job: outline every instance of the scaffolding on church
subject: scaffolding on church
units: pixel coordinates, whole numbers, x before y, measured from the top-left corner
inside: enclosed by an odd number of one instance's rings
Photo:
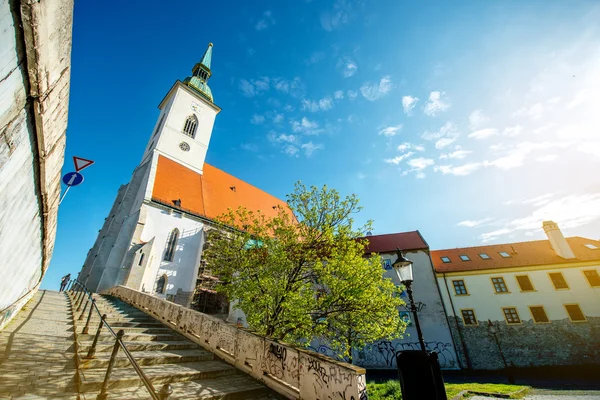
[[[220,282],[219,278],[213,274],[213,272],[207,264],[205,260],[201,260],[200,264],[194,296],[191,305],[192,308],[203,313],[210,314],[228,314],[228,303],[227,298],[224,294],[220,294],[216,291],[216,287]]]

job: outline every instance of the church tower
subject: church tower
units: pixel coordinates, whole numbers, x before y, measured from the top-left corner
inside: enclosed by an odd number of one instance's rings
[[[216,227],[214,220],[229,209],[236,209],[241,206],[275,216],[279,207],[286,207],[284,202],[239,179],[205,163],[216,115],[222,110],[215,103],[208,82],[212,74],[211,67],[213,45],[209,44],[200,61],[193,66],[191,75],[182,81],[176,81],[159,105],[160,112],[140,163],[133,173],[130,182],[120,187],[112,207],[78,277],[91,291],[100,292],[116,285],[122,285],[187,306],[198,300],[198,296],[208,292],[214,299],[214,290],[204,288],[198,275],[206,275],[201,259],[207,230]]]
[[[210,43],[201,60],[192,68],[192,75],[186,78],[183,82],[177,81],[169,91],[159,105],[160,113],[154,130],[143,157],[142,163],[154,153],[158,153],[174,160],[192,170],[202,173],[203,168],[216,116],[222,110],[213,103],[213,95],[207,83],[212,74],[210,67],[211,65],[213,44]]]

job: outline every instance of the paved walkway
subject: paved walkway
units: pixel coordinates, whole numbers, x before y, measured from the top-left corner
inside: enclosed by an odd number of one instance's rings
[[[589,391],[567,390],[532,390],[523,400],[600,400],[600,391]],[[487,400],[494,399],[493,397],[475,396],[468,399],[471,400]]]
[[[0,399],[77,399],[76,374],[73,323],[69,304],[65,294],[52,291],[40,290],[0,333]]]

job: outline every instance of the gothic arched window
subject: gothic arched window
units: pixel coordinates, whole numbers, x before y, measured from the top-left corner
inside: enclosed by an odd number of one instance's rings
[[[183,133],[193,138],[194,138],[196,131],[196,130],[198,123],[197,117],[195,115],[191,115],[186,118],[186,119],[183,130]]]
[[[156,293],[162,294],[165,293],[167,285],[167,278],[166,274],[163,274],[159,279],[157,283],[156,289]]]
[[[167,242],[167,246],[165,252],[163,260],[166,261],[173,261],[173,258],[178,238],[179,234],[179,231],[176,227],[170,234]]]

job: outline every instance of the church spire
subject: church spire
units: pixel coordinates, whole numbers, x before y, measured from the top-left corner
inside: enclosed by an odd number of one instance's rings
[[[198,92],[202,96],[213,103],[213,98],[212,93],[207,83],[208,79],[211,77],[212,73],[210,69],[212,58],[212,50],[213,44],[209,42],[208,47],[199,63],[196,63],[192,70],[192,76],[185,79],[183,83]]]

